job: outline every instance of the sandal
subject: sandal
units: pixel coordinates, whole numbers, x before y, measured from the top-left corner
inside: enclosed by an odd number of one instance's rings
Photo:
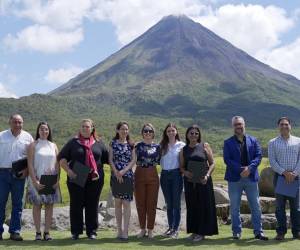
[[[42,237],[41,232],[36,232],[35,239],[35,241],[41,241],[42,239]]]
[[[50,232],[44,232],[43,237],[43,238],[45,241],[49,241],[53,239],[51,237],[49,233]]]

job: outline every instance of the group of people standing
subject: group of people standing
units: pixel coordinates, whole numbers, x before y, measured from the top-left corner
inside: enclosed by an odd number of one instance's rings
[[[160,144],[154,143],[155,129],[151,123],[145,123],[141,130],[142,141],[136,144],[131,140],[129,124],[125,122],[117,123],[115,135],[107,148],[97,134],[95,125],[91,119],[82,119],[78,134],[69,140],[60,151],[52,140],[51,128],[47,122],[38,123],[35,139],[23,129],[23,118],[16,113],[9,118],[10,129],[0,132],[0,241],[2,238],[5,209],[9,193],[11,193],[12,209],[9,230],[11,240],[23,240],[20,234],[21,228],[22,200],[26,177],[29,173],[27,199],[33,206],[33,217],[36,229],[35,240],[51,240],[50,231],[54,203],[61,203],[59,180],[61,167],[67,174],[67,183],[70,199],[70,219],[72,239],[77,241],[85,229],[88,239],[96,239],[98,226],[98,208],[100,196],[104,183],[104,164],[109,164],[111,168],[111,186],[127,182],[135,192],[113,192],[117,227],[117,239],[128,242],[128,231],[131,213],[131,201],[135,198],[140,228],[137,238],[145,237],[153,238],[159,185],[166,200],[168,224],[164,236],[177,239],[181,216],[181,196],[184,190],[187,218],[187,232],[190,240],[197,242],[202,240],[207,236],[218,234],[218,227],[212,177],[215,166],[213,154],[210,145],[202,140],[200,128],[196,125],[189,127],[185,134],[185,142],[181,141],[176,124],[169,123],[164,130]],[[239,209],[242,192],[245,191],[250,205],[255,238],[262,240],[268,240],[262,230],[258,188],[258,167],[262,157],[260,145],[254,137],[245,134],[245,123],[243,118],[237,116],[231,119],[235,135],[224,142],[224,160],[227,166],[225,178],[228,182],[231,211],[233,239],[241,238],[241,224]],[[270,163],[276,174],[284,176],[289,183],[299,179],[300,157],[300,139],[292,136],[288,133],[271,141],[269,145]],[[300,238],[299,192],[296,198],[276,195],[277,203],[276,217],[278,221],[277,240],[283,239],[286,232],[285,201],[290,200],[293,237]],[[90,168],[87,180],[83,187],[71,181],[77,177],[74,168],[76,161]],[[40,183],[40,177],[45,174],[57,176],[57,181],[53,186],[55,193],[45,195],[38,192],[46,187]],[[27,157],[28,168],[22,171],[19,178],[12,171],[13,162]],[[190,165],[201,166],[206,172],[196,181],[190,169]],[[45,228],[42,236],[41,227],[41,207],[45,205]],[[280,132],[290,130],[290,120],[282,117],[279,123],[289,122]],[[159,178],[157,165],[162,166]],[[290,150],[287,156],[284,150]],[[294,154],[291,159],[290,154]]]

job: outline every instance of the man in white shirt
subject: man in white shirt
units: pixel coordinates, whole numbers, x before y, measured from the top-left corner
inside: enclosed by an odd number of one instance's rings
[[[291,183],[295,181],[299,183],[300,165],[300,138],[295,136],[291,135],[291,124],[289,118],[283,117],[278,120],[278,124],[280,135],[274,139],[270,140],[268,147],[268,154],[271,167],[275,172],[275,185],[277,182],[278,176],[283,176],[287,183]],[[298,211],[299,205],[299,192],[296,197],[291,197],[284,195],[280,194],[276,194],[276,209],[277,227],[276,229],[277,233],[276,240],[283,240],[287,232],[286,209],[286,201],[289,201],[290,210],[291,226],[293,238],[300,239],[300,211]]]
[[[22,209],[23,206],[22,201],[24,191],[25,179],[28,174],[27,169],[24,170],[19,173],[20,177],[18,178],[13,175],[12,170],[12,162],[22,159],[27,157],[27,147],[33,140],[32,136],[27,132],[23,130],[23,118],[19,114],[15,114],[10,117],[9,121],[10,129],[0,132],[0,240],[2,240],[3,229],[3,225],[5,218],[5,209],[9,194],[11,193],[12,208],[9,228],[10,238],[12,240],[21,241],[23,240],[20,234]]]

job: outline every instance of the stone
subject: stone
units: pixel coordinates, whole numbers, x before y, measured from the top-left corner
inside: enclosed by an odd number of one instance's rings
[[[228,192],[223,188],[217,186],[215,187],[214,188],[214,192],[215,200],[216,204],[228,204],[230,203],[229,198]]]
[[[263,169],[260,174],[260,179],[258,184],[259,186],[260,195],[263,196],[269,197],[273,197],[275,196],[274,191],[274,186],[273,182],[274,176],[274,171],[270,168],[272,167],[268,167],[264,169]]]
[[[230,205],[228,204],[217,204],[216,207],[216,213],[218,218],[219,218],[223,221],[227,221],[229,217],[230,209]]]
[[[261,208],[263,214],[271,213],[275,213],[276,207],[276,202],[275,198],[267,197],[260,197],[259,200]],[[251,212],[247,198],[245,195],[243,195],[241,201],[241,205],[240,212],[243,214],[250,214]]]
[[[275,215],[276,214],[265,214],[263,215],[262,216],[262,226],[264,230],[274,230],[276,229],[277,221]],[[243,227],[253,229],[252,223],[251,220],[251,215],[247,214],[243,214],[241,215],[242,225]],[[289,229],[290,227],[290,218],[288,214],[287,216],[287,225]]]

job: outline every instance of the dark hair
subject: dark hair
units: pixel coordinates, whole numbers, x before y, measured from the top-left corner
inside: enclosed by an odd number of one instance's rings
[[[116,130],[121,130],[119,129],[124,125],[126,125],[129,129],[129,125],[128,122],[124,121],[119,122],[116,126]],[[126,137],[126,139],[131,148],[135,147],[134,146],[134,141],[132,141],[129,134]],[[113,140],[118,140],[120,137],[119,133],[116,131],[116,133],[114,137],[113,136]]]
[[[291,122],[289,118],[287,117],[280,117],[277,122],[277,125],[279,125],[282,120],[284,120],[288,121],[289,124],[291,124]]]
[[[168,149],[169,138],[167,134],[167,129],[170,127],[175,128],[177,132],[177,133],[175,137],[176,140],[179,141],[180,141],[180,137],[178,133],[178,130],[175,124],[173,123],[168,123],[163,132],[163,136],[162,139],[160,143],[161,147],[161,154],[164,155],[167,153]]]
[[[190,144],[190,140],[188,138],[188,134],[190,131],[190,130],[194,129],[198,131],[199,132],[199,136],[197,140],[198,143],[202,142],[201,141],[201,134],[200,127],[197,125],[193,125],[191,126],[187,129],[186,133],[185,137],[186,135],[186,144],[188,145]]]
[[[36,139],[37,141],[40,137],[39,132],[39,130],[42,125],[46,125],[48,127],[49,131],[49,133],[47,139],[48,140],[52,142],[52,132],[50,127],[48,123],[43,121],[44,122],[40,122],[37,127],[36,134],[35,140]]]
[[[141,134],[143,137],[143,132],[145,128],[146,127],[150,127],[153,131],[153,135],[152,140],[155,136],[155,130],[154,126],[150,123],[145,123],[147,124],[144,124],[141,130]]]

